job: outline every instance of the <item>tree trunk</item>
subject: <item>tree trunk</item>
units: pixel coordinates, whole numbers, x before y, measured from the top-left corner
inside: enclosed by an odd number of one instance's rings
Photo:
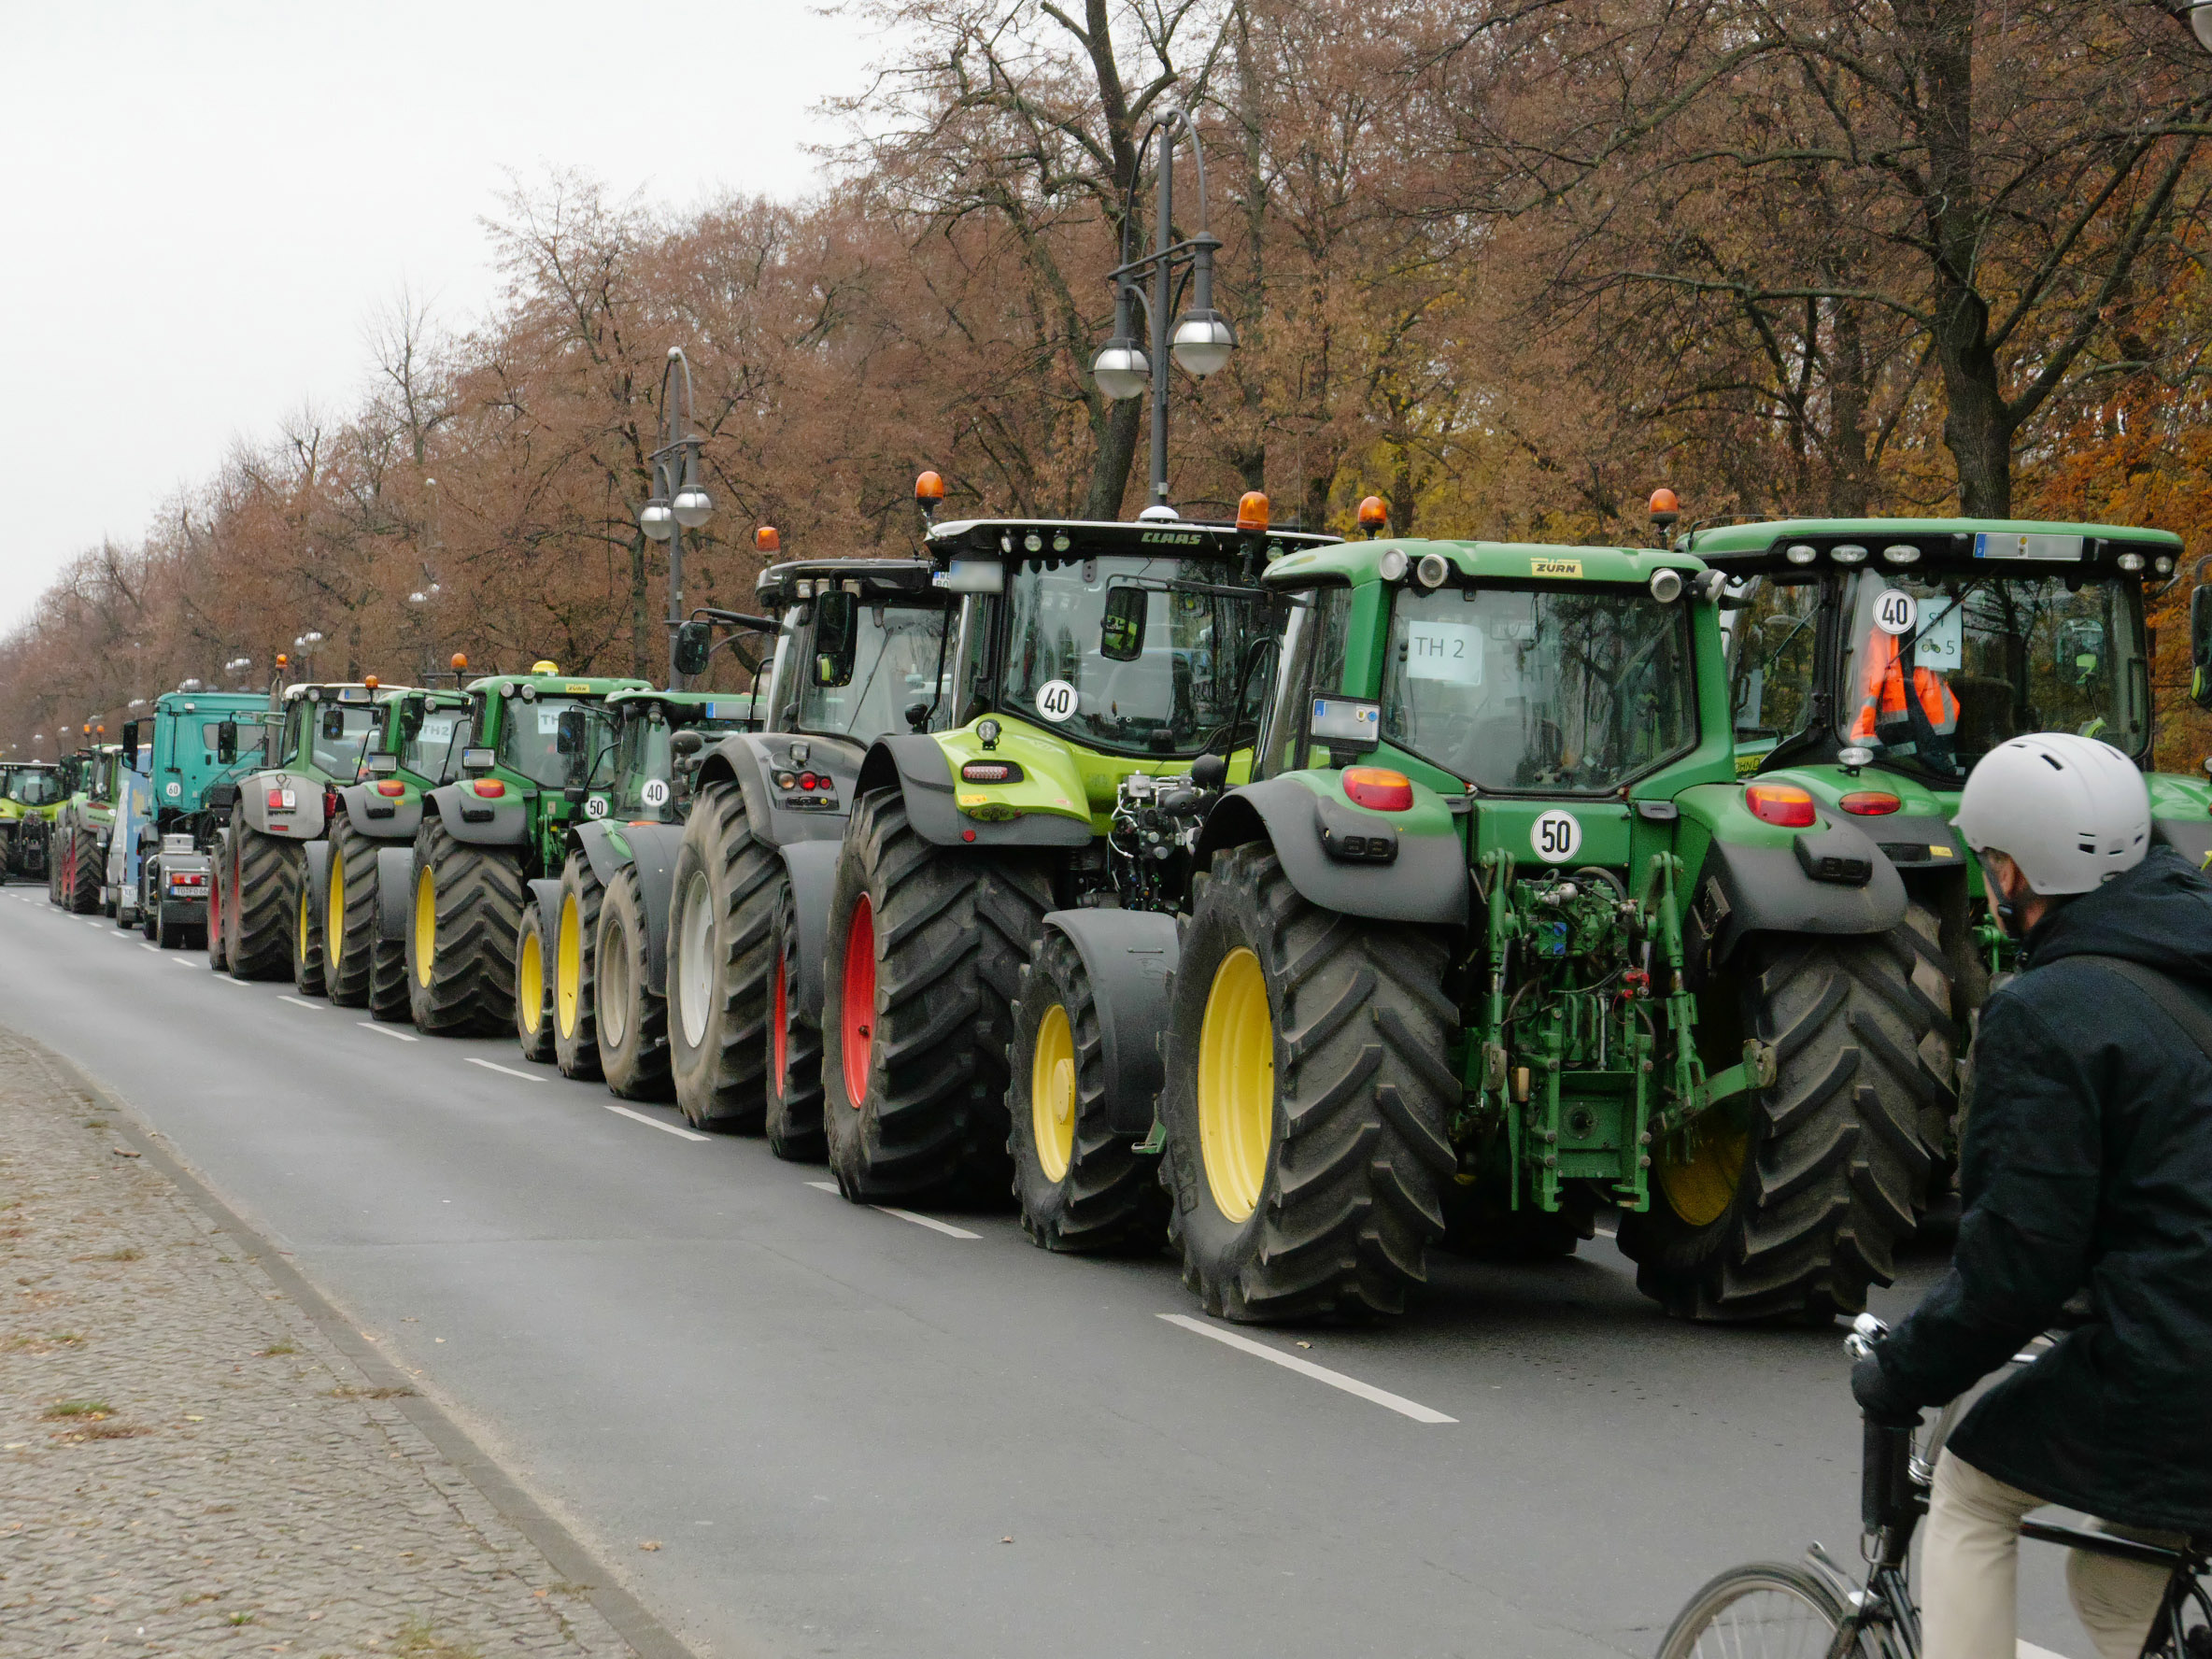
[[[1144,398],[1106,404],[1102,416],[1094,417],[1093,429],[1096,439],[1092,474],[1084,516],[1095,521],[1113,521],[1119,518],[1136,450]]]
[[[1857,304],[1850,301],[1833,302],[1830,380],[1831,429],[1828,441],[1830,456],[1827,511],[1831,516],[1850,518],[1866,517],[1870,507],[1869,468],[1865,425],[1869,393],[1865,381],[1865,351]]]

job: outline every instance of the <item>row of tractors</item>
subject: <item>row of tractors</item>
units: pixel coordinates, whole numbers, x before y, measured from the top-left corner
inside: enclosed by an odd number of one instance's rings
[[[677,636],[686,678],[734,653],[756,688],[734,696],[560,673],[551,662],[446,688],[284,685],[251,713],[160,702],[145,806],[123,782],[137,745],[89,756],[55,825],[64,892],[123,823],[143,823],[139,863],[105,865],[119,920],[203,934],[212,965],[447,1035],[512,1034],[523,1056],[828,1168],[851,1201],[966,1208],[1014,1199],[1028,1237],[1064,1254],[1175,1252],[1206,1309],[1242,1321],[1353,1318],[1400,1312],[1438,1248],[1526,1261],[1569,1254],[1609,1214],[1648,1296],[1696,1319],[1821,1319],[1859,1309],[1951,1178],[1975,1014],[2011,960],[1950,818],[1973,761],[2019,731],[2078,730],[2147,762],[2153,729],[2145,589],[2175,579],[2177,538],[2128,527],[1898,519],[1737,523],[1673,536],[1673,500],[1654,498],[1663,546],[1642,548],[1397,539],[1347,540],[1274,530],[1256,493],[1233,522],[931,521],[925,559],[781,562],[760,577],[755,614],[699,611]],[[2152,773],[2155,836],[2198,864],[2212,853],[2212,787]],[[2196,606],[2191,645],[2212,659],[2212,607]]]

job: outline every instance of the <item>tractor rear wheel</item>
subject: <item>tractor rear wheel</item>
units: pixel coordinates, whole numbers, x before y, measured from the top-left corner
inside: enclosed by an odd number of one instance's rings
[[[829,925],[823,1015],[824,1114],[829,1161],[844,1196],[857,1203],[903,1197],[955,1202],[995,1200],[1007,1187],[1006,1060],[1011,1004],[1051,900],[1042,870],[1016,855],[990,858],[927,843],[912,829],[901,795],[896,789],[870,791],[858,801],[835,868]]]
[[[103,863],[98,849],[95,831],[89,826],[74,826],[71,832],[67,861],[65,900],[67,909],[74,915],[90,915],[102,909],[102,882]]]
[[[1014,1165],[1014,1188],[1025,1231],[1038,1246],[1058,1253],[1156,1252],[1165,1241],[1168,1204],[1156,1157],[1136,1153],[1132,1138],[1107,1126],[1107,1075],[1098,1007],[1081,956],[1064,933],[1051,931],[1021,976],[1022,992],[1013,1007],[1008,1152]]]
[[[319,930],[325,987],[333,1003],[352,1009],[369,1005],[371,983],[378,943],[379,895],[377,886],[378,842],[360,832],[342,812],[332,826],[327,894]],[[404,956],[404,943],[396,946],[396,953]]]
[[[779,896],[788,886],[780,854],[753,837],[739,786],[725,780],[706,786],[692,809],[678,855],[672,902],[668,958],[672,1063],[678,1102],[693,1124],[749,1133],[762,1127],[766,1104],[766,1067],[772,992],[770,932]]]
[[[439,818],[430,817],[421,826],[415,842],[416,887],[406,939],[407,981],[414,1022],[422,1032],[447,1036],[495,1035],[505,1028],[512,1009],[515,942],[527,894],[516,849],[458,842]]]
[[[618,872],[601,907],[595,951],[595,1003],[598,1019],[600,1058],[608,1088],[619,1098],[661,1100],[672,1098],[666,1000],[650,988],[648,977],[649,938],[641,880],[633,862]],[[700,1127],[721,1127],[710,1121],[696,1124]]]
[[[1445,1060],[1456,1014],[1442,986],[1450,957],[1441,938],[1417,928],[1368,921],[1321,910],[1297,895],[1270,847],[1254,843],[1219,853],[1197,891],[1172,988],[1161,1106],[1173,1204],[1170,1231],[1183,1251],[1184,1281],[1212,1313],[1241,1322],[1358,1318],[1402,1312],[1408,1289],[1425,1282],[1426,1248],[1444,1231],[1439,1191],[1457,1162],[1443,1129],[1461,1085]]]
[[[229,907],[228,877],[230,830],[226,828],[216,831],[210,849],[207,876],[207,917],[204,937],[210,971],[223,971],[227,969],[228,952],[227,914]]]
[[[299,846],[244,826],[233,826],[225,903],[229,935],[226,949],[229,972],[239,980],[275,980],[286,977],[293,956],[292,931],[298,889],[304,879],[304,862]]]
[[[773,1154],[790,1162],[821,1163],[827,1156],[823,1121],[822,1045],[817,1009],[801,1008],[798,997],[798,929],[795,897],[787,881],[780,882],[769,943],[771,987],[765,1042],[765,1131]]]
[[[58,908],[63,904],[62,872],[65,855],[65,845],[58,848],[53,844],[55,839],[50,829],[47,866],[47,878],[50,904]]]
[[[603,1076],[597,1028],[594,948],[604,890],[587,856],[579,850],[569,853],[561,873],[553,957],[554,1058],[559,1070],[567,1077],[594,1082]]]
[[[546,962],[547,954],[540,905],[533,899],[526,900],[516,944],[516,990],[514,1023],[522,1057],[535,1063],[551,1063],[554,1059],[553,1023]]]
[[[322,908],[317,904],[303,857],[298,884],[293,933],[292,975],[296,992],[305,997],[324,995],[324,951],[320,927]]]
[[[1778,1079],[1655,1146],[1649,1210],[1623,1215],[1618,1242],[1638,1265],[1638,1287],[1679,1316],[1718,1320],[1790,1319],[1817,1324],[1864,1309],[1868,1284],[1892,1282],[1894,1245],[1914,1232],[1933,1161],[1919,1128],[1923,1113],[1948,1114],[1953,1093],[1951,990],[1929,930],[1908,917],[1907,925],[1876,937],[1755,934],[1742,943],[1734,975],[1737,1009],[1713,1008],[1716,1030],[1731,1024],[1775,1047]]]

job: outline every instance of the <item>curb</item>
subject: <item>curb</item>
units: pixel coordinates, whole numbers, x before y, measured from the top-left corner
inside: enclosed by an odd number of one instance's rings
[[[110,1127],[221,1229],[249,1250],[261,1269],[375,1385],[401,1391],[390,1401],[565,1581],[588,1587],[586,1598],[641,1659],[698,1659],[698,1655],[670,1630],[511,1475],[491,1458],[404,1373],[339,1312],[272,1241],[236,1213],[178,1156],[134,1107],[51,1047],[12,1028],[2,1028],[58,1077],[83,1090],[115,1117]]]

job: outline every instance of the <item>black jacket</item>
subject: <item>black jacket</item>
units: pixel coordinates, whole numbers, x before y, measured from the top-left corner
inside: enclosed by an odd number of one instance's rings
[[[2212,1534],[2212,1061],[2141,989],[2096,964],[2067,960],[2088,952],[2125,957],[2166,972],[2212,1011],[2212,882],[2161,847],[2134,870],[2049,915],[2025,941],[2022,972],[1987,1001],[1976,1040],[1960,1171],[1964,1212],[1950,1270],[1878,1353],[1889,1389],[1916,1406],[1950,1400],[2049,1326],[2069,1296],[2087,1287],[2093,1315],[2042,1358],[1999,1382],[1968,1412],[1950,1443],[1964,1460],[1992,1476],[2051,1500],[2127,1524]]]

